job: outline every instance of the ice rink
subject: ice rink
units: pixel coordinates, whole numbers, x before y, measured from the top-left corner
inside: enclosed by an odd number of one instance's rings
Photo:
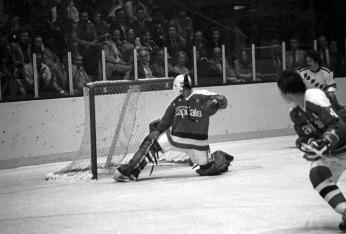
[[[136,234],[175,233],[236,233],[339,233],[338,227],[341,217],[335,213],[313,189],[308,179],[309,163],[302,158],[302,154],[294,148],[295,136],[279,137],[227,142],[211,145],[212,150],[221,149],[236,157],[229,172],[220,176],[200,177],[189,167],[181,167],[155,170],[149,178],[147,171],[143,172],[142,181],[130,183],[115,183],[110,175],[102,175],[98,181],[45,181],[45,175],[63,167],[67,162],[0,171],[0,233],[132,233]],[[341,190],[346,191],[345,178],[343,175],[339,183]]]

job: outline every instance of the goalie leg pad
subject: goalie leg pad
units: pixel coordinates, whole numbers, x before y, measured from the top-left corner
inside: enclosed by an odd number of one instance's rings
[[[156,139],[152,140],[147,137],[146,137],[141,144],[138,151],[134,154],[133,158],[130,160],[128,164],[121,165],[118,169],[121,174],[127,176],[132,175],[134,175],[137,179],[140,172],[147,164],[146,158],[147,156],[148,160],[152,162],[157,160],[157,153],[162,150]]]
[[[218,150],[213,153],[212,156],[214,159],[213,161],[205,165],[200,166],[200,168],[195,172],[202,176],[217,175],[223,172],[225,172],[227,171],[230,164],[233,160],[234,158],[233,156],[226,153]]]
[[[155,150],[153,146],[155,140],[150,139],[146,137],[141,144],[138,150],[134,155],[132,159],[130,160],[128,164],[121,165],[118,169],[123,175],[127,176],[131,175],[136,174],[135,177],[138,177],[140,171],[145,167],[147,163],[145,157],[148,157],[149,153],[150,150],[153,155],[153,152],[156,152],[156,148]]]

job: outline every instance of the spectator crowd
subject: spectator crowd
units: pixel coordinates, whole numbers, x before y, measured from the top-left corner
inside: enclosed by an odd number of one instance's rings
[[[31,98],[34,93],[34,70],[37,70],[37,80],[39,92],[41,97],[68,95],[69,91],[68,61],[67,52],[70,51],[72,55],[72,75],[74,94],[81,95],[83,86],[86,82],[102,80],[102,62],[101,51],[104,50],[106,76],[107,80],[129,80],[134,79],[134,48],[137,52],[138,78],[165,78],[164,46],[168,52],[168,73],[170,77],[180,74],[193,74],[193,46],[196,46],[196,55],[197,69],[200,85],[208,85],[221,84],[224,64],[228,82],[239,82],[254,81],[252,73],[251,51],[243,48],[237,48],[238,53],[226,52],[226,61],[222,62],[222,53],[221,46],[225,43],[222,29],[211,26],[208,31],[201,30],[193,21],[187,8],[175,8],[174,16],[167,17],[156,0],[115,0],[93,1],[94,5],[85,6],[83,1],[65,0],[45,1],[25,1],[36,11],[29,23],[19,14],[2,14],[0,26],[0,50],[1,62],[0,71],[2,96],[12,98]],[[337,41],[328,42],[326,37],[322,35],[318,40],[318,48],[323,59],[323,65],[337,72],[342,72],[344,61],[340,54]],[[296,70],[305,66],[305,53],[299,45],[299,38],[292,36],[288,41],[288,48],[285,59],[287,69]],[[281,46],[276,39],[272,41],[273,48],[269,57],[277,72],[282,69],[282,61]],[[36,59],[36,69],[34,69],[33,53]],[[261,80],[261,73],[257,72],[257,80]]]

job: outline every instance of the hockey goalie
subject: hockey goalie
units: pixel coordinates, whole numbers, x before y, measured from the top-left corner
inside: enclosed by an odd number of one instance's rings
[[[147,165],[148,161],[156,161],[158,152],[178,151],[186,153],[189,157],[192,163],[200,167],[195,172],[201,176],[217,175],[227,171],[230,164],[233,160],[233,156],[219,150],[211,154],[208,140],[209,118],[219,110],[227,108],[227,100],[225,96],[205,90],[193,90],[190,76],[186,75],[178,75],[174,80],[173,89],[179,92],[178,96],[174,99],[168,107],[163,117],[159,120],[152,122],[149,127],[150,131],[149,135],[145,137],[131,160],[127,163],[118,167],[113,177],[117,181],[125,182],[138,180],[141,170]]]

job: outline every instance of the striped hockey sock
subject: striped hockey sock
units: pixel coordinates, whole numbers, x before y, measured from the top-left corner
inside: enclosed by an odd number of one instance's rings
[[[325,166],[319,166],[312,168],[310,171],[310,179],[312,184],[314,188],[320,195],[336,212],[341,214],[344,209],[346,209],[346,200],[344,196],[336,184],[331,180],[332,174],[329,168]]]

